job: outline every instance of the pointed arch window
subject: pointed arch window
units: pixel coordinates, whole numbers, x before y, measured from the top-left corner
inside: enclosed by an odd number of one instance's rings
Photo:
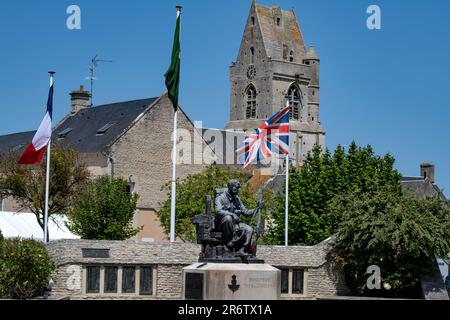
[[[294,84],[288,89],[287,98],[289,100],[290,112],[290,119],[297,120],[299,120],[300,116],[301,100],[300,89],[299,91],[298,87]]]
[[[255,58],[254,60],[255,52],[254,47],[252,47],[250,48],[251,58],[251,64],[254,64],[254,62]]]
[[[246,95],[247,100],[246,111],[246,118],[248,119],[252,119],[256,118],[256,103],[257,93],[256,88],[252,85],[251,85],[247,88]]]

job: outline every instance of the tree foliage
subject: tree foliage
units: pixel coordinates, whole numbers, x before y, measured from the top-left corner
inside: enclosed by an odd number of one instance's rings
[[[46,178],[46,156],[39,165],[18,165],[19,154],[12,152],[0,156],[0,196],[4,198],[11,197],[16,201],[19,207],[18,211],[29,210],[35,214],[39,226],[44,230],[45,192]],[[81,161],[78,154],[75,150],[68,148],[62,148],[52,145],[51,154],[48,218],[56,222],[53,217],[60,214],[66,214],[69,208],[72,204],[74,195],[76,195],[82,186],[89,179],[89,173],[86,167]]]
[[[66,224],[69,230],[83,239],[98,240],[125,240],[137,234],[142,228],[133,229],[132,223],[136,208],[138,198],[138,194],[127,192],[127,182],[121,178],[113,178],[106,176],[102,176],[85,184],[76,199],[69,215],[69,222]]]
[[[52,272],[56,270],[56,266],[49,256],[45,247],[40,243],[33,240],[22,240],[18,239],[13,239],[0,241],[0,298],[13,299],[29,299],[41,294],[45,286],[49,284]]]
[[[362,193],[359,189],[339,194],[333,201],[330,212],[338,222],[336,247],[332,255],[334,259],[342,265],[347,276],[348,284],[353,288],[357,294],[400,297],[411,296],[415,288],[419,287],[420,276],[428,272],[432,262],[438,257],[446,256],[450,250],[450,216],[449,203],[438,196],[425,199],[417,199],[407,195],[403,195],[382,186],[375,185],[372,191]],[[382,283],[388,285],[389,290],[368,290],[366,286],[367,268],[372,265],[376,265],[381,268]]]
[[[442,197],[418,199],[402,192],[399,173],[394,169],[394,158],[388,154],[382,157],[375,155],[370,146],[362,148],[352,143],[347,152],[339,145],[333,155],[317,147],[309,154],[302,168],[294,168],[290,173],[289,244],[314,245],[335,234],[335,248],[331,254],[331,258],[342,266],[347,277],[347,284],[358,294],[398,297],[411,297],[419,286],[420,275],[426,273],[437,256],[445,256],[450,250],[450,225],[449,203]],[[278,201],[278,210],[274,211],[270,228],[269,241],[276,244],[284,242],[284,196],[279,196]],[[382,282],[391,290],[368,290],[367,285],[367,268],[373,264],[381,268]]]
[[[195,241],[195,227],[191,222],[192,216],[205,213],[205,195],[210,195],[214,202],[214,190],[217,188],[226,188],[228,180],[235,179],[240,180],[241,186],[240,197],[242,201],[247,208],[254,208],[258,202],[257,196],[248,183],[249,177],[247,174],[226,169],[222,167],[214,166],[210,166],[200,173],[189,175],[186,179],[177,181],[176,198],[176,236],[185,241]],[[166,233],[169,234],[170,230],[170,225],[171,185],[169,181],[162,189],[167,191],[168,199],[164,202],[160,204],[160,210],[156,213]],[[264,196],[266,209],[270,203],[271,195],[268,191]],[[242,219],[248,222],[248,220]]]
[[[314,245],[333,235],[336,230],[337,224],[328,214],[331,201],[336,194],[344,193],[357,188],[362,193],[370,191],[373,186],[373,181],[378,181],[378,185],[389,185],[394,192],[401,193],[400,180],[400,175],[394,168],[394,158],[388,154],[383,157],[375,155],[372,146],[358,147],[354,141],[349,147],[347,153],[341,145],[337,147],[333,155],[327,150],[323,152],[320,146],[316,146],[308,156],[301,168],[292,168],[290,172],[289,189],[289,244],[296,245]],[[285,210],[284,195],[279,195],[277,209],[273,212],[267,241],[273,244],[284,244]]]

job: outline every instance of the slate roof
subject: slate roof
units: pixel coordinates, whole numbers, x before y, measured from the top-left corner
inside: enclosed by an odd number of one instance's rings
[[[425,181],[424,177],[402,177],[401,180],[401,182],[423,182]]]
[[[261,29],[265,48],[267,55],[275,59],[283,59],[283,43],[288,43],[294,40],[294,48],[291,48],[303,59],[306,55],[306,48],[295,13],[292,11],[283,10],[279,7],[270,7],[258,4],[256,4],[256,11]],[[276,26],[276,17],[280,17],[281,21],[280,26]]]
[[[445,199],[445,197],[441,191],[438,186],[433,183],[428,179],[424,179],[423,177],[402,177],[401,183],[403,190],[407,192],[411,195],[417,198],[421,199],[427,197],[432,197],[438,195]]]
[[[65,144],[70,144],[80,152],[97,152],[106,150],[109,145],[121,134],[151,105],[155,102],[157,98],[145,99],[109,104],[81,110],[79,112],[63,121],[54,132],[55,139],[58,139],[58,135],[66,129],[70,128],[74,129],[63,139]],[[97,134],[98,130],[108,124],[114,124],[103,134]]]
[[[26,132],[23,132],[11,134],[0,136],[0,154],[4,154],[10,152],[10,151],[14,151],[22,149],[27,146],[28,143],[31,142],[36,131],[30,131]]]
[[[159,98],[152,98],[115,103],[97,106],[81,110],[73,116],[69,116],[60,123],[53,131],[53,137],[54,141],[67,145],[72,145],[78,152],[100,152],[105,150],[151,105]],[[33,138],[35,131],[0,136],[0,153],[5,153],[14,148],[21,149],[27,145]],[[99,129],[108,124],[113,125],[103,134],[97,134]],[[63,138],[59,138],[59,134],[70,128],[73,129]]]

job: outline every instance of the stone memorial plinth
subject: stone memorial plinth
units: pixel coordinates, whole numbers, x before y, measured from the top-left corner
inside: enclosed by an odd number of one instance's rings
[[[183,298],[195,300],[276,300],[280,298],[281,280],[281,270],[267,264],[216,263],[196,263],[184,268],[183,269]]]

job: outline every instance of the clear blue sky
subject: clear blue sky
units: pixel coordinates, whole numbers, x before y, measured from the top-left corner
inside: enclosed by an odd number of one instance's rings
[[[47,71],[51,69],[57,71],[54,111],[54,119],[60,120],[69,110],[69,92],[83,83],[87,88],[88,63],[97,52],[102,58],[112,59],[115,63],[99,65],[95,96],[95,104],[158,96],[165,90],[163,75],[169,64],[175,19],[175,4],[183,4],[182,39],[182,74],[180,103],[193,120],[203,120],[205,126],[223,128],[229,117],[229,95],[228,66],[235,60],[251,0],[105,1],[80,0],[66,1],[30,1],[16,0],[3,3],[0,13],[0,87],[1,99],[0,134],[36,129],[43,116],[48,84]],[[327,131],[327,146],[333,150],[338,144],[347,145],[354,139],[361,145],[371,144],[378,154],[392,153],[397,160],[396,166],[405,175],[419,175],[419,162],[435,162],[437,182],[449,196],[450,184],[450,40],[450,1],[446,0],[382,0],[260,0],[264,4],[277,4],[286,9],[295,8],[306,43],[314,42],[321,59],[321,121]],[[380,5],[382,12],[382,28],[379,32],[366,29],[366,9],[371,4]],[[66,8],[71,4],[80,5],[82,12],[82,29],[70,31],[66,27]]]

